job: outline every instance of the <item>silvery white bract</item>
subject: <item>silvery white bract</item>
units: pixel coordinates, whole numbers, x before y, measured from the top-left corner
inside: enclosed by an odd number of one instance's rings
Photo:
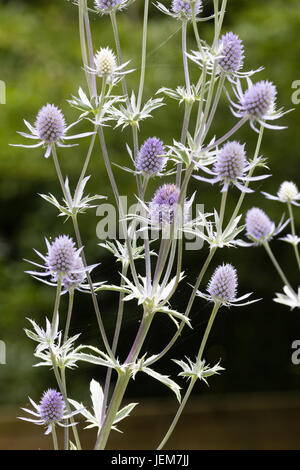
[[[116,128],[122,126],[123,131],[127,126],[135,126],[139,129],[140,122],[152,116],[151,115],[152,111],[164,105],[162,98],[149,99],[144,105],[141,110],[133,91],[127,108],[122,105],[118,108],[112,105],[109,111],[109,115],[113,120],[117,121]]]
[[[82,414],[88,424],[85,429],[95,428],[94,427],[98,428],[98,435],[101,429],[103,420],[105,413],[103,415],[104,397],[103,390],[101,386],[96,380],[92,379],[90,383],[90,391],[93,410],[93,413],[89,411],[85,408],[83,404],[76,401],[72,399],[69,399],[70,404],[78,411]],[[131,403],[126,406],[120,410],[117,413],[112,426],[112,429],[120,432],[116,426],[117,422],[118,423],[130,415],[131,411],[139,404],[137,403]]]
[[[216,365],[212,367],[209,365],[204,365],[206,364],[204,360],[199,362],[193,362],[190,358],[186,358],[186,362],[182,360],[178,360],[172,359],[178,366],[182,368],[182,372],[177,375],[190,379],[197,378],[201,381],[202,379],[208,386],[207,378],[216,374],[218,374],[225,369],[219,365],[220,362],[216,364]]]
[[[300,286],[296,294],[290,287],[286,286],[283,287],[284,294],[282,293],[276,293],[276,297],[274,298],[274,302],[282,304],[290,307],[291,309],[292,310],[296,308],[300,308]]]

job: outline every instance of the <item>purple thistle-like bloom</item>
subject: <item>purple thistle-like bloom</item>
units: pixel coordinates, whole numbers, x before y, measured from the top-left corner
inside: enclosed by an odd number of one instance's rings
[[[96,0],[95,3],[95,7],[104,13],[108,13],[112,11],[113,9],[118,8],[116,9],[121,9],[123,4],[124,4],[124,0]]]
[[[52,245],[48,244],[48,253],[46,259],[46,264],[48,267],[50,272],[54,274],[55,276],[66,275],[68,276],[72,270],[76,269],[74,264],[78,261],[78,256],[76,248],[73,239],[66,235],[61,235],[55,239]]]
[[[258,208],[254,207],[247,212],[246,219],[246,229],[248,238],[253,239],[257,242],[261,242],[270,238],[274,230],[274,224],[265,213],[264,211]]]
[[[49,424],[61,421],[64,415],[65,409],[64,401],[63,397],[60,393],[53,389],[50,389],[43,393],[39,406],[39,413],[41,418],[45,424]]]
[[[231,73],[238,71],[243,65],[244,53],[243,55],[244,49],[243,44],[237,35],[232,32],[229,32],[221,37],[219,44],[221,50],[220,52],[222,56],[218,61],[218,63],[224,71]]]
[[[270,113],[274,111],[277,92],[276,88],[272,82],[268,81],[259,81],[253,85],[244,93],[241,105],[243,109],[245,114],[252,118],[262,119],[265,115]]]
[[[166,159],[160,156],[165,154],[164,146],[161,140],[156,137],[150,137],[145,141],[140,150],[135,163],[136,170],[142,172],[146,174],[150,174],[160,172],[163,168],[165,164]]]
[[[233,141],[225,144],[222,148],[219,153],[218,158],[214,166],[214,170],[217,176],[222,179],[228,182],[233,180],[234,181],[239,177],[243,175],[247,161],[246,160],[245,146],[235,141]]]
[[[58,141],[65,136],[66,128],[66,124],[64,116],[62,112],[59,108],[52,104],[47,104],[41,108],[41,109],[38,113],[36,120],[35,127],[38,135],[41,140],[47,143],[53,143]]]
[[[191,18],[192,14],[192,6],[190,0],[173,0],[172,3],[171,10],[180,17],[187,18]],[[195,15],[199,14],[201,12],[202,8],[202,0],[198,0],[195,2],[194,9]]]
[[[236,297],[237,285],[237,276],[236,269],[230,264],[223,264],[216,269],[208,285],[207,290],[211,297],[216,301],[225,303],[234,301]]]
[[[85,271],[83,262],[81,257],[79,256],[75,261],[73,268],[75,272],[70,272],[67,277],[63,277],[62,282],[65,290],[77,289],[78,288],[82,285],[86,278],[86,271]]]
[[[160,225],[166,225],[174,223],[174,216],[180,193],[180,189],[174,184],[164,184],[156,191],[152,200],[149,206],[150,216],[152,223]]]

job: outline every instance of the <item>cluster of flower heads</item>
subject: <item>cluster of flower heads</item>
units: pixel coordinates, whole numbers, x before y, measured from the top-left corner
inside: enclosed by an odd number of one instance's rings
[[[162,156],[165,154],[165,149],[162,141],[156,137],[149,137],[144,143],[141,147],[136,160],[135,165],[136,170],[144,174],[149,175],[156,173],[160,173],[163,169],[166,163],[166,158]]]
[[[75,423],[67,425],[61,422],[73,416],[79,412],[77,411],[71,413],[67,413],[64,400],[62,395],[54,389],[49,389],[44,392],[39,404],[36,404],[29,396],[29,400],[32,405],[34,410],[23,408],[22,409],[36,418],[33,419],[21,417],[19,419],[32,422],[38,425],[45,426],[47,427],[45,434],[50,434],[53,425],[58,425],[64,427],[68,427],[74,425]]]
[[[96,265],[85,267],[82,260],[81,253],[82,249],[77,249],[72,238],[67,235],[59,235],[51,245],[46,238],[46,243],[48,251],[46,256],[43,255],[36,250],[34,251],[44,260],[44,266],[30,261],[33,264],[43,269],[43,272],[27,271],[30,274],[39,279],[50,276],[52,282],[42,281],[52,285],[57,285],[58,281],[61,283],[65,291],[69,291],[71,289],[77,289],[84,288],[84,282],[86,278],[86,273],[91,271]]]

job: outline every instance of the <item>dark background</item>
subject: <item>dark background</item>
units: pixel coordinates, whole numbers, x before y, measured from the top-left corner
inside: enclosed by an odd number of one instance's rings
[[[23,328],[28,327],[27,316],[44,325],[45,315],[50,316],[55,295],[54,290],[37,282],[23,272],[29,267],[23,258],[37,260],[32,248],[45,252],[44,236],[54,237],[61,233],[73,234],[71,221],[63,225],[54,208],[40,198],[37,193],[61,195],[52,159],[44,159],[41,149],[10,148],[9,143],[25,143],[16,131],[24,131],[23,118],[33,123],[40,107],[48,102],[57,104],[63,111],[68,122],[74,121],[78,113],[65,102],[84,84],[78,31],[77,10],[70,1],[2,1],[0,5],[0,79],[7,83],[7,105],[0,105],[0,202],[1,206],[0,251],[0,337],[7,344],[7,365],[0,365],[0,404],[25,404],[28,394],[37,401],[45,387],[56,386],[50,371],[43,368],[34,369],[33,344],[26,338]],[[274,292],[282,291],[282,284],[262,248],[220,249],[206,275],[203,286],[207,283],[215,267],[224,261],[233,263],[238,270],[240,294],[251,291],[262,302],[242,308],[221,309],[204,355],[209,363],[221,359],[226,372],[210,380],[210,390],[203,384],[197,386],[194,393],[224,394],[263,392],[264,393],[300,391],[300,367],[291,363],[291,343],[300,337],[300,314],[273,302]],[[278,88],[278,105],[291,109],[292,82],[300,78],[300,6],[298,0],[229,0],[223,31],[233,30],[243,39],[246,53],[245,70],[265,66],[258,79],[271,79]],[[255,185],[256,193],[246,197],[243,211],[253,206],[262,207],[277,224],[285,208],[282,204],[266,200],[259,192],[263,190],[275,194],[282,180],[292,180],[299,185],[299,151],[300,107],[296,106],[294,111],[283,118],[281,123],[289,127],[283,131],[266,131],[261,151],[268,160],[272,178]],[[148,52],[148,68],[146,76],[145,97],[150,97],[162,86],[173,88],[183,83],[179,22],[158,13],[152,4],[150,12]],[[210,312],[210,306],[198,298],[192,312],[193,330],[185,329],[173,350],[156,367],[159,371],[174,375],[179,371],[169,359],[195,356]],[[142,3],[138,0],[127,12],[118,16],[124,59],[129,60],[137,71],[128,77],[129,89],[138,85]],[[79,220],[89,263],[102,262],[95,272],[97,279],[118,283],[118,267],[107,252],[98,246],[95,231],[98,220],[93,209]],[[153,112],[153,118],[142,123],[140,141],[155,134],[169,144],[180,136],[182,107],[178,110],[177,102],[166,98],[167,106]],[[100,345],[91,299],[83,294],[77,294],[71,333],[82,332],[82,343]],[[88,173],[93,175],[88,185],[88,192],[107,195],[112,203],[113,198],[97,141]],[[103,381],[104,370],[87,365],[69,373],[73,398],[85,401],[88,397],[88,384],[91,378]],[[87,150],[88,139],[83,139],[78,147],[60,150],[63,171],[75,185]],[[159,352],[174,333],[173,323],[159,315],[154,323],[144,349],[151,354]],[[130,131],[113,131],[108,128],[105,132],[112,162],[129,165],[125,142],[131,143]],[[127,397],[165,397],[171,395],[162,385],[141,374],[129,387]],[[124,357],[135,335],[141,313],[133,302],[126,306],[119,355]],[[95,48],[114,46],[109,18],[90,14]],[[293,285],[298,286],[298,273],[291,246],[275,240],[272,247]],[[220,195],[216,187],[192,181],[189,192],[197,191],[197,201],[205,204],[207,212],[219,206]],[[118,298],[114,293],[101,294],[101,309],[108,336],[112,339]],[[194,281],[207,252],[206,245],[201,251],[185,253],[184,269],[190,283]],[[220,136],[236,122],[224,98],[214,121],[214,132]],[[114,169],[121,194],[130,194],[130,201],[134,202],[135,180],[127,173]],[[254,153],[257,136],[245,125],[236,138],[247,143],[246,147],[249,157]],[[190,291],[189,287],[184,281],[179,288],[172,305],[180,311],[184,310]],[[212,39],[213,25],[201,22],[200,35],[207,40]],[[239,194],[234,188],[230,195],[228,207],[233,210]],[[211,14],[212,2],[205,0],[205,14]],[[193,36],[189,30],[188,48],[195,48]],[[150,188],[148,198],[160,183],[155,181]],[[192,75],[196,80],[198,68],[191,66]],[[296,224],[300,224],[300,212],[296,209]],[[75,129],[87,131],[85,123]]]

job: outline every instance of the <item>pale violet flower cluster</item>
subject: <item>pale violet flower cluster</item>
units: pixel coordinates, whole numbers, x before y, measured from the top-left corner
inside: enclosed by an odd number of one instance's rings
[[[42,198],[71,223],[70,233],[46,239],[46,254],[35,250],[42,262],[30,261],[36,268],[28,274],[52,287],[53,302],[52,319],[47,312],[45,329],[31,319],[32,330],[25,329],[26,334],[36,345],[33,355],[40,361],[35,366],[47,367],[54,375],[58,389],[47,389],[38,404],[29,398],[33,410],[22,408],[34,418],[21,418],[45,427],[47,434],[52,433],[54,449],[60,446],[55,430],[56,426],[70,427],[64,434],[64,449],[81,450],[79,429],[73,419],[74,414],[82,414],[89,428],[96,429],[94,449],[105,449],[111,432],[121,420],[128,417],[138,403],[121,406],[129,383],[140,371],[167,387],[179,402],[178,412],[157,448],[161,450],[165,446],[177,423],[197,379],[205,381],[225,370],[219,362],[210,366],[205,360],[206,344],[217,313],[222,307],[245,306],[258,300],[249,300],[250,292],[239,297],[237,269],[229,262],[217,264],[209,280],[205,278],[213,259],[225,247],[263,246],[276,266],[284,283],[283,294],[278,294],[276,301],[292,307],[300,306],[299,290],[294,291],[274,257],[268,243],[290,223],[292,231],[284,239],[293,245],[300,269],[300,259],[297,246],[300,241],[295,232],[292,207],[299,205],[300,194],[294,182],[283,182],[276,196],[264,193],[266,197],[286,204],[290,218],[276,225],[262,209],[254,207],[248,211],[244,222],[242,205],[246,196],[253,191],[252,182],[265,180],[269,175],[254,173],[257,168],[267,168],[261,149],[264,128],[275,130],[283,128],[272,123],[284,115],[284,111],[277,108],[277,87],[269,80],[252,81],[251,77],[262,69],[244,71],[245,51],[243,40],[232,31],[222,33],[226,2],[212,2],[213,15],[205,18],[206,3],[200,0],[169,0],[166,5],[158,2],[155,7],[181,28],[181,52],[180,63],[182,80],[175,89],[162,86],[145,99],[149,52],[147,47],[152,4],[148,1],[143,2],[142,42],[141,55],[134,58],[132,70],[128,70],[118,24],[119,14],[124,14],[135,0],[95,0],[91,2],[73,2],[79,14],[79,30],[84,82],[69,102],[77,116],[72,124],[68,126],[61,108],[49,103],[39,109],[34,125],[24,122],[31,133],[19,133],[35,143],[25,148],[44,147],[46,157],[52,156],[61,192],[59,196],[41,194]],[[85,249],[92,241],[82,239],[79,221],[87,209],[95,209],[105,196],[85,194],[90,177],[86,174],[99,144],[101,186],[109,180],[113,193],[106,195],[115,215],[114,230],[103,233],[97,224],[97,235],[102,243],[93,242],[98,252],[93,255],[101,260],[105,248],[111,257],[111,267],[116,270],[115,283],[94,280],[96,264],[88,264]],[[151,367],[170,350],[186,327],[198,329],[191,310],[196,301],[211,307],[204,335],[193,335],[199,343],[197,359],[173,360],[181,369],[176,379]],[[92,333],[101,346],[77,344],[81,333],[70,336],[74,303],[82,292],[90,295],[92,301],[84,304],[83,314],[91,306],[95,311],[97,330]],[[103,385],[91,378],[89,384],[92,407],[72,398],[72,382],[66,374],[85,363],[107,370]],[[65,141],[89,136],[90,140],[78,177],[65,175],[60,162],[69,155],[57,156],[58,148],[70,146]],[[160,350],[150,354],[144,349],[155,332],[155,318],[158,313],[166,315],[171,320]],[[158,112],[168,99],[176,100],[179,106],[174,117],[173,136],[164,136],[164,120]],[[223,98],[228,100],[223,121],[228,123],[225,113],[238,119],[221,137],[215,134],[214,123]],[[254,157],[249,156],[248,145],[241,140],[238,131],[247,122],[259,134]],[[96,43],[91,30],[90,15],[100,32],[103,15],[112,26],[111,42]],[[130,174],[129,196],[137,202],[129,208],[124,204],[119,186],[119,168]],[[193,260],[198,272],[191,293],[188,288],[190,271],[186,265],[185,249],[194,250]],[[203,210],[207,188],[204,182],[221,186],[208,213]],[[108,319],[102,300],[108,290],[116,298],[116,317]],[[123,341],[125,347],[131,340],[123,321],[129,311],[136,332],[125,356],[119,348]],[[211,20],[211,39],[204,41],[199,23]],[[77,123],[86,126],[87,132],[71,136],[68,131]],[[156,119],[157,136],[150,134],[146,125],[149,118]],[[182,310],[177,308],[173,298],[182,288]],[[122,148],[118,162],[112,150],[118,146]],[[183,378],[191,380],[185,390],[178,381]],[[84,334],[88,338],[90,322],[83,322]],[[112,335],[105,329],[115,321],[115,327]],[[184,237],[197,241],[190,249]],[[191,193],[190,183],[196,180],[196,192]],[[112,133],[108,141],[105,129],[109,126]],[[235,200],[234,209],[227,202],[229,197]],[[201,282],[208,285],[203,293]],[[190,73],[192,65],[196,79]],[[126,166],[130,159],[131,169]]]
[[[54,389],[49,389],[44,392],[39,404],[36,404],[29,396],[29,400],[33,408],[33,410],[25,408],[21,408],[26,412],[35,417],[33,418],[28,418],[20,417],[19,419],[32,422],[35,424],[40,425],[46,427],[45,435],[49,434],[52,430],[52,427],[56,425],[63,427],[67,427],[75,425],[75,423],[66,424],[62,421],[67,420],[79,412],[77,411],[67,413],[66,411],[64,399],[60,392],[58,392]]]

